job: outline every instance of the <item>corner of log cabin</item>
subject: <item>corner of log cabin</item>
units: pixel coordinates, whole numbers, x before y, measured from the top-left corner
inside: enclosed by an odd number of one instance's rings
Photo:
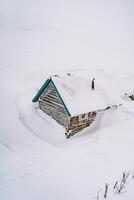
[[[71,136],[85,128],[91,125],[95,119],[97,113],[95,112],[90,112],[88,113],[84,113],[86,117],[82,119],[81,120],[81,115],[70,117],[69,122],[68,131],[68,133],[69,131]]]

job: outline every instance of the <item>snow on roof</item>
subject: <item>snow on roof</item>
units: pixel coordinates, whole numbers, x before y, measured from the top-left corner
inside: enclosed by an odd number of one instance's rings
[[[121,101],[120,97],[116,94],[115,90],[109,82],[106,76],[102,75],[92,76],[92,77],[87,73],[84,72],[84,75],[81,71],[80,73],[71,74],[67,74],[62,76],[53,76],[52,79],[56,86],[63,100],[72,116],[78,115],[79,114],[86,113],[91,111],[95,111],[103,109],[111,105],[118,105],[122,102]],[[93,90],[92,91],[91,84],[93,78],[95,78],[95,89]]]

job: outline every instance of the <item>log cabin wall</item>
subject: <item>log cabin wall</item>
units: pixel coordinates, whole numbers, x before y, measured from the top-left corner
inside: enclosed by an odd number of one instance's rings
[[[96,112],[91,112],[83,114],[76,116],[70,117],[67,112],[61,100],[58,95],[56,90],[51,82],[49,84],[42,94],[38,100],[40,109],[43,111],[58,122],[60,124],[65,127],[67,131],[69,131],[71,135],[73,135],[78,132],[87,127],[91,125],[91,124],[94,120],[96,116]]]
[[[87,127],[91,125],[95,119],[97,113],[95,112],[90,112],[88,113],[87,113],[80,115],[72,117],[70,117],[68,131],[69,131],[71,135],[73,135],[78,132]]]
[[[66,128],[68,127],[69,117],[69,116],[61,100],[58,95],[56,90],[51,82],[50,82],[48,86],[45,90],[41,95],[38,101],[39,101],[39,106],[42,111],[43,111],[58,122],[60,124],[66,127]]]

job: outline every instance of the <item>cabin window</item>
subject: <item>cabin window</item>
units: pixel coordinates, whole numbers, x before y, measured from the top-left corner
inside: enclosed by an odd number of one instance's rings
[[[88,117],[88,115],[84,113],[84,114],[79,115],[79,121],[82,121],[87,119]]]

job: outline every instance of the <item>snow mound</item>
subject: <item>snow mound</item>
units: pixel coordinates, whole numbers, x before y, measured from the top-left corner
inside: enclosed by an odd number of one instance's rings
[[[100,110],[112,105],[117,105],[121,104],[122,100],[120,99],[119,95],[116,90],[112,85],[104,73],[95,70],[91,73],[88,69],[88,71],[78,71],[74,73],[64,75],[52,76],[52,80],[53,80],[65,103],[70,112],[73,116],[87,112]],[[94,76],[95,78],[95,88],[96,89],[92,90],[91,83]]]

